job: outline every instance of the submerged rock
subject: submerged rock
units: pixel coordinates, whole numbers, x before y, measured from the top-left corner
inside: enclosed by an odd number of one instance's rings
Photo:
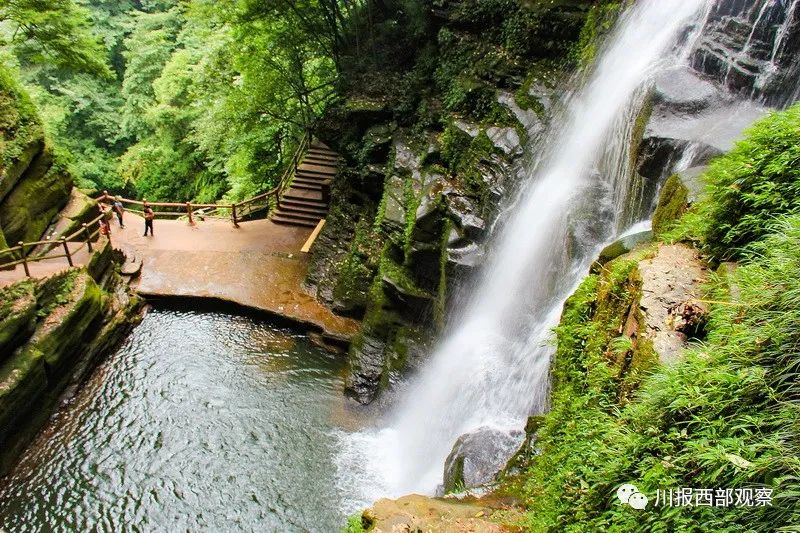
[[[517,430],[508,431],[482,427],[470,433],[465,434],[458,438],[445,462],[444,469],[444,489],[445,493],[481,486],[494,480],[521,446],[525,439],[525,432]]]

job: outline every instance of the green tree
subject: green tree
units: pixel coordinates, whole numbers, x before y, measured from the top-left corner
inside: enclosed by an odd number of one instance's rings
[[[87,12],[70,0],[7,0],[0,4],[0,21],[8,30],[2,37],[2,43],[13,47],[14,51],[28,62],[37,63],[49,62],[59,66],[104,76],[110,76],[110,70],[106,62],[105,51],[91,31]]]

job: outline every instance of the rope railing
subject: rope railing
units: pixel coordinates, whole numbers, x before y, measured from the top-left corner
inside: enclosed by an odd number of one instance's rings
[[[144,215],[144,207],[146,203],[152,208],[166,209],[152,212],[157,217],[165,217],[186,218],[191,226],[196,218],[210,218],[231,220],[234,226],[238,228],[238,222],[266,209],[265,217],[274,207],[279,207],[282,194],[291,182],[304,155],[311,143],[311,132],[307,131],[276,186],[270,190],[240,202],[228,204],[204,203],[149,202],[145,200],[136,200],[110,195],[106,190],[96,201],[106,204],[118,201],[126,206],[125,211]],[[59,238],[28,242],[21,241],[15,246],[0,250],[0,260],[8,256],[13,257],[12,261],[0,262],[0,270],[15,268],[21,264],[27,277],[31,277],[30,264],[53,259],[66,258],[69,266],[74,266],[74,255],[88,246],[89,254],[93,253],[93,242],[100,234],[100,221],[111,215],[105,211],[89,222],[81,224],[81,228],[68,235]],[[48,246],[47,250],[35,256],[29,256],[30,251],[41,246]],[[69,243],[82,243],[76,248],[70,250]],[[64,253],[51,254],[59,246]],[[224,216],[220,212],[230,212]],[[110,241],[110,231],[106,234]],[[98,226],[93,232],[89,229]]]

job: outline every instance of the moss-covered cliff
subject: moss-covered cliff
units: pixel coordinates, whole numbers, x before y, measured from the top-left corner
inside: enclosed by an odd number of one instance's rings
[[[45,137],[43,126],[36,110],[29,97],[4,67],[0,66],[0,249],[6,247],[7,243],[14,245],[19,241],[32,241],[39,240],[56,215],[67,204],[72,186],[72,178],[63,163],[54,155],[53,148]]]

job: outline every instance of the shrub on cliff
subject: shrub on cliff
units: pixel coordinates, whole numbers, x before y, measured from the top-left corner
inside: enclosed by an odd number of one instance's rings
[[[712,163],[705,177],[708,187],[707,196],[692,209],[672,236],[696,240],[714,259],[722,260],[739,257],[743,246],[766,237],[777,216],[800,212],[800,104],[784,112],[774,113],[759,122],[750,130],[746,139],[738,143],[733,150]]]

